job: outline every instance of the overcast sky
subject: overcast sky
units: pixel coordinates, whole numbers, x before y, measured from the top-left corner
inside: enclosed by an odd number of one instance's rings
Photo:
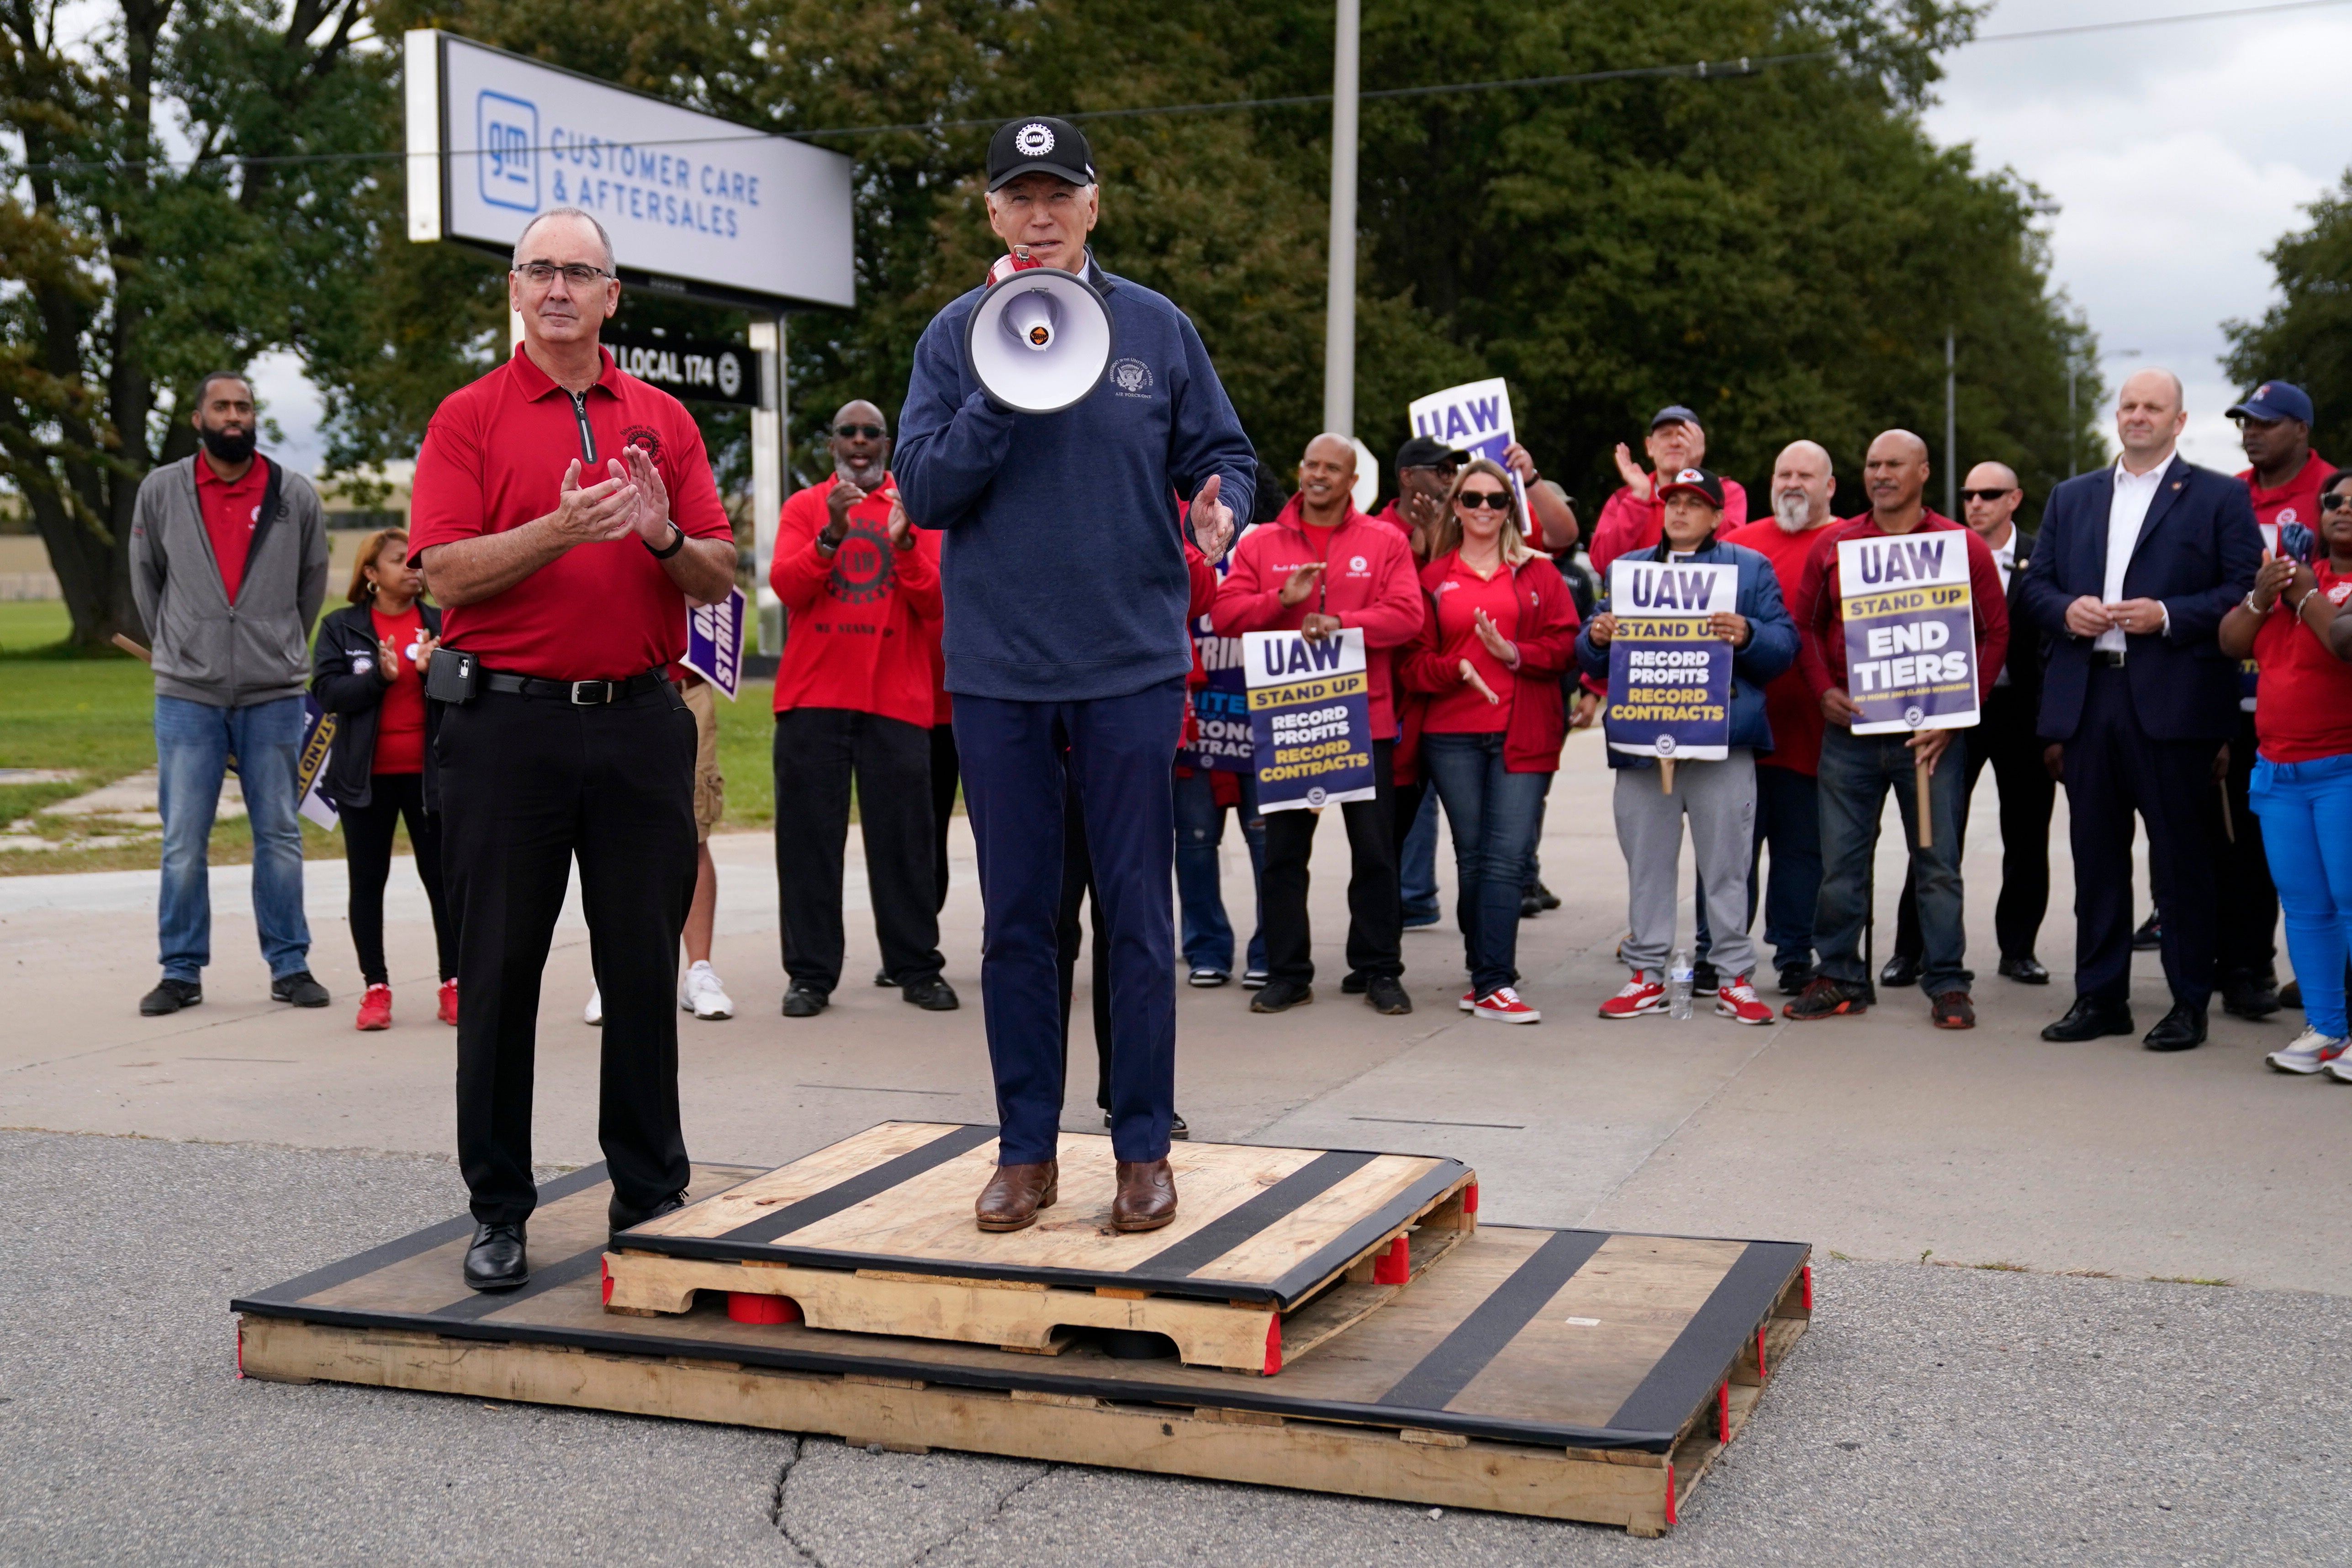
[[[2111,384],[2140,365],[2161,364],[2184,378],[2192,417],[2183,451],[2192,460],[2232,470],[2242,464],[2224,411],[2242,391],[2222,382],[2223,320],[2258,316],[2273,298],[2272,274],[2261,253],[2305,219],[2302,207],[2336,183],[2352,155],[2352,95],[2329,90],[2352,55],[2352,2],[2338,5],[2048,40],[1982,43],[1954,52],[1926,126],[1938,142],[1973,144],[1981,168],[2011,167],[2063,204],[2050,225],[2056,279],[2098,335]],[[2223,7],[2227,0],[2001,0],[1979,27],[1982,36]],[[287,437],[282,450],[299,465],[316,466],[318,402],[289,355],[258,365],[260,387]]]

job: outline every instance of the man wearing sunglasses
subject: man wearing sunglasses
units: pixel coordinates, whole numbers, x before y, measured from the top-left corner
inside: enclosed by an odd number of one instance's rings
[[[770,580],[789,621],[774,690],[773,768],[778,821],[793,825],[776,843],[787,1018],[812,1018],[827,1009],[844,963],[843,875],[854,779],[882,968],[877,983],[898,986],[904,1001],[930,1011],[954,1010],[960,1000],[941,974],[935,876],[932,729],[938,691],[933,647],[941,616],[938,535],[913,528],[888,470],[891,438],[878,406],[861,399],[843,405],[830,426],[834,474],[787,498],[781,515]]]

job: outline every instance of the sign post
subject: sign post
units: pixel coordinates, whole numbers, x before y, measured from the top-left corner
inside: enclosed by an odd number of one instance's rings
[[[1850,697],[1860,710],[1851,727],[1856,735],[1973,727],[1979,722],[1978,665],[1969,563],[1963,534],[1943,531],[1841,541],[1837,547]],[[1914,766],[1919,848],[1932,848],[1929,772],[1924,760]]]
[[[1260,812],[1321,807],[1372,798],[1376,795],[1365,650],[1361,629],[1349,628],[1313,642],[1296,631],[1249,632],[1242,636],[1252,742]]]
[[[1610,607],[1617,626],[1610,645],[1609,701],[1602,718],[1608,745],[1615,751],[1657,758],[1664,793],[1671,793],[1676,759],[1720,760],[1728,757],[1729,701],[1734,650],[1709,629],[1713,613],[1732,609],[1738,598],[1738,570],[1736,566],[1619,559],[1611,564]]]

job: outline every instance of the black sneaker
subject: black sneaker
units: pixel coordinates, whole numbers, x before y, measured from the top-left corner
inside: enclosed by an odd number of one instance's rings
[[[2221,988],[2223,1010],[2232,1016],[2252,1019],[2262,1019],[2280,1010],[2282,1003],[2274,983],[2266,977],[2257,976],[2224,981]]]
[[[1792,964],[1780,967],[1778,972],[1778,984],[1780,994],[1792,997],[1801,995],[1814,977],[1816,972],[1813,964],[1809,961]]]
[[[1369,982],[1367,976],[1360,972],[1351,971],[1343,977],[1340,988],[1342,994],[1350,995],[1364,995]]]
[[[1273,977],[1252,999],[1250,1009],[1251,1012],[1266,1014],[1278,1013],[1296,1006],[1310,1005],[1314,999],[1310,983]]]
[[[1721,988],[1722,982],[1716,967],[1709,961],[1702,959],[1694,965],[1694,993],[1700,998],[1711,997]]]
[[[1540,898],[1532,893],[1523,893],[1520,904],[1519,916],[1523,921],[1534,919],[1540,915],[1545,907]]]
[[[881,968],[877,971],[874,981],[875,987],[882,988],[894,988],[898,983],[887,968]]]
[[[176,979],[166,977],[140,1000],[139,1010],[142,1016],[152,1017],[165,1016],[203,1002],[203,993],[199,983]]]
[[[1783,1017],[1793,1020],[1811,1021],[1842,1015],[1853,1016],[1867,1011],[1867,994],[1863,988],[1851,986],[1831,977],[1817,976],[1799,998],[1782,1008]]]
[[[940,977],[935,977],[929,980],[911,982],[902,987],[902,999],[925,1010],[937,1011],[957,1010],[960,1007],[960,999],[950,984]]]
[[[325,1008],[331,1003],[330,992],[305,969],[273,980],[270,991],[271,999],[303,1008]]]
[[[829,1004],[829,994],[795,982],[788,990],[782,1003],[782,1016],[788,1018],[812,1018],[822,1012]]]
[[[1561,907],[1561,899],[1539,880],[1533,884],[1531,892],[1543,909],[1549,911]]]
[[[2160,948],[2162,940],[2161,920],[2159,914],[2153,914],[2132,934],[2131,946],[2134,951],[2153,951]]]
[[[1377,1012],[1386,1016],[1398,1016],[1409,1014],[1413,1010],[1408,993],[1397,978],[1382,976],[1370,977],[1365,988],[1366,1002]]]

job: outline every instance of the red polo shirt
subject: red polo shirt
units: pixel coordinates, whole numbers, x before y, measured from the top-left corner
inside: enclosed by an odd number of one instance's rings
[[[2258,527],[2266,528],[2297,522],[2317,536],[2319,522],[2318,500],[2320,485],[2336,467],[2315,452],[2309,454],[2303,468],[2280,487],[2266,489],[2256,485],[2252,468],[2241,471],[2237,476],[2247,484]]]
[[[632,444],[647,448],[668,492],[670,517],[691,538],[732,538],[732,528],[719,503],[700,432],[677,399],[617,370],[609,351],[602,350],[603,374],[576,403],[518,347],[509,361],[444,400],[428,425],[412,484],[411,560],[432,547],[511,529],[555,511],[567,466],[578,459],[584,486],[610,477],[604,465]],[[635,533],[615,541],[575,546],[499,595],[445,612],[445,642],[476,655],[486,668],[556,680],[624,679],[676,662],[685,652],[687,599]]]
[[[2252,652],[2262,674],[2263,699],[2255,716],[2259,753],[2274,763],[2298,763],[2352,753],[2352,666],[2336,658],[2320,636],[2289,608],[2283,594],[2258,629]],[[2318,591],[2339,607],[2352,597],[2352,579],[2337,579],[2329,558],[2323,556],[2315,569]],[[2329,831],[2341,832],[2340,822]]]
[[[1773,750],[1756,756],[1756,766],[1781,767],[1811,778],[1817,775],[1825,717],[1801,671],[1793,664],[1765,687],[1766,712],[1773,740]],[[1769,517],[1718,536],[1723,542],[1755,549],[1772,562],[1784,604],[1792,610],[1798,601],[1807,559],[1824,530],[1835,526],[1833,519],[1819,528],[1790,535]]]
[[[220,478],[206,455],[199,452],[194,463],[201,514],[229,603],[236,603],[270,471],[267,458],[257,455],[244,476],[233,483]]]
[[[772,561],[771,583],[788,615],[785,646],[774,684],[773,706],[778,713],[803,707],[856,710],[929,728],[938,721],[939,693],[935,648],[942,616],[939,533],[912,528],[908,549],[897,549],[887,537],[896,484],[887,476],[881,486],[848,510],[848,529],[837,550],[826,556],[815,542],[831,519],[826,500],[839,478],[832,476],[794,494],[783,503]]]

